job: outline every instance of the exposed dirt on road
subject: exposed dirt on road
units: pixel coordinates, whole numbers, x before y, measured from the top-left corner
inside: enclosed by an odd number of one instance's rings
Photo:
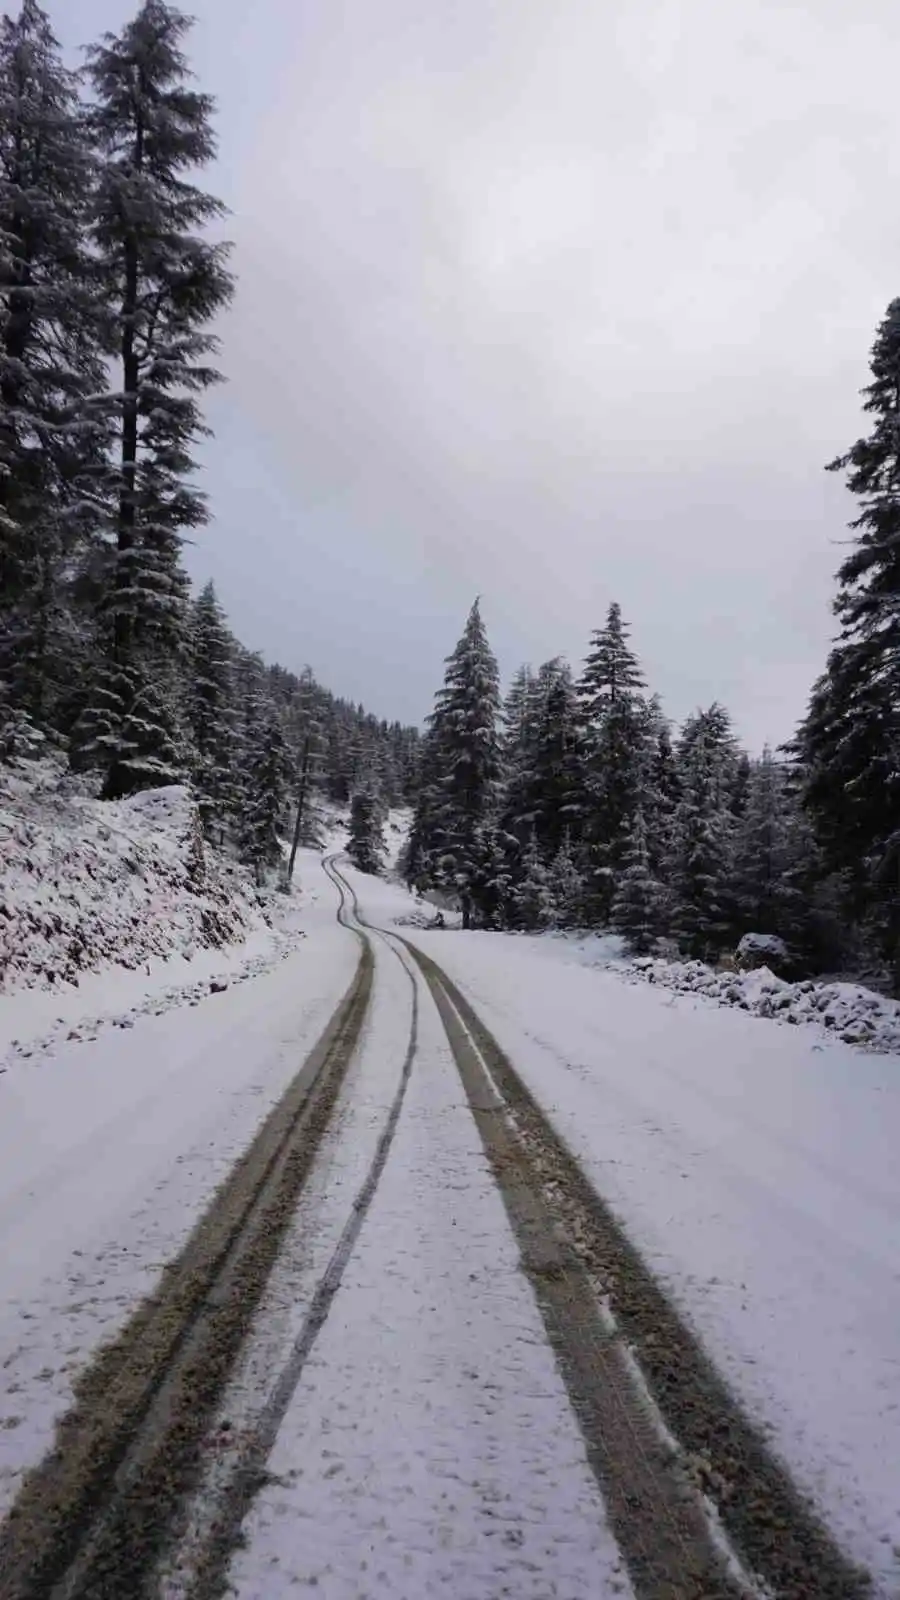
[[[870,1594],[869,1578],[845,1558],[732,1395],[605,1203],[598,1196],[499,1046],[455,985],[438,966],[409,943],[436,996],[485,1147],[522,1249],[523,1266],[533,1283],[613,1524],[640,1600],[708,1600],[747,1592],[738,1572],[726,1569],[702,1509],[702,1496],[711,1501],[745,1568],[781,1600],[859,1600]],[[640,1375],[680,1449],[673,1451],[655,1425]],[[629,1346],[639,1362],[639,1371],[629,1362]],[[604,1301],[615,1322],[603,1317]]]
[[[324,1132],[367,1013],[374,962],[364,939],[356,977],[324,1034],[210,1204],[179,1256],[165,1270],[157,1289],[81,1377],[73,1408],[60,1424],[53,1452],[28,1476],[0,1532],[0,1600],[135,1600],[147,1592],[146,1584],[179,1503],[193,1481],[205,1431],[241,1347]]]

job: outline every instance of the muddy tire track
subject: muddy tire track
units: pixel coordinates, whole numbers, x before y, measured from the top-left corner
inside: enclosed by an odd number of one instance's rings
[[[368,940],[360,934],[361,953],[355,978],[319,1041],[213,1198],[179,1255],[166,1267],[156,1290],[137,1309],[116,1339],[100,1352],[77,1383],[75,1404],[59,1424],[53,1450],[27,1477],[0,1530],[0,1600],[134,1600],[148,1592],[146,1586],[179,1505],[195,1481],[208,1424],[242,1346],[334,1106],[368,1011],[374,964]]]
[[[189,1553],[190,1569],[178,1589],[192,1600],[216,1600],[228,1592],[228,1565],[255,1497],[267,1480],[267,1462],[316,1340],[324,1326],[370,1208],[394,1141],[418,1047],[419,985],[412,962],[382,935],[387,948],[399,959],[410,982],[412,994],[409,1040],[396,1090],[370,1164],[333,1253],[317,1287],[289,1355],[276,1379],[254,1425],[245,1430],[229,1466],[226,1486],[217,1496],[211,1525]],[[332,857],[323,859],[323,868],[341,895],[340,920],[352,931],[360,933],[353,920],[360,921],[355,894],[340,874]]]
[[[741,1575],[726,1569],[702,1509],[702,1495],[714,1508],[745,1569],[782,1600],[863,1600],[872,1592],[869,1577],[846,1558],[729,1389],[640,1256],[611,1210],[596,1192],[509,1060],[456,985],[431,958],[403,939],[422,969],[438,1004],[486,1151],[522,1251],[523,1268],[530,1278],[637,1594],[644,1600],[708,1600],[742,1593]],[[676,1456],[653,1421],[641,1378],[679,1448]],[[615,1321],[603,1316],[604,1301]]]

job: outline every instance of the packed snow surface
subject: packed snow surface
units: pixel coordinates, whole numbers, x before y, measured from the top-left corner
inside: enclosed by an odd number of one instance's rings
[[[90,981],[93,1037],[84,1023],[33,1041],[27,1052],[10,1050],[0,1077],[0,1517],[12,1498],[22,1474],[51,1444],[55,1419],[71,1404],[73,1382],[102,1341],[115,1335],[139,1300],[152,1290],[166,1261],[179,1250],[214,1192],[300,1066],[350,983],[358,958],[357,940],[335,922],[335,897],[314,854],[300,852],[298,879],[304,895],[295,916],[306,936],[280,960],[244,983],[198,979],[195,962],[181,962],[189,981],[168,1000],[154,983],[159,974],[109,972]],[[29,992],[0,997],[0,1029],[27,1023],[22,1010],[49,997]]]
[[[531,1289],[519,1268],[518,1251],[433,1002],[420,983],[419,1047],[391,1153],[327,1319],[304,1369],[268,1464],[270,1476],[253,1505],[229,1578],[239,1600],[271,1600],[311,1591],[334,1600],[366,1600],[381,1592],[401,1600],[494,1600],[505,1593],[527,1600],[628,1600],[632,1594]],[[372,1030],[352,1090],[356,1104],[380,1103],[382,1120],[396,1087],[403,1050],[385,1054],[386,1033]],[[377,956],[398,1003],[394,1008],[409,1022],[409,985],[389,951]],[[339,1164],[333,1178],[346,1203],[357,1178],[353,1146],[346,1143],[330,1156]],[[348,1165],[354,1178],[340,1183]]]
[[[702,1339],[719,1366],[853,1557],[873,1569],[877,1594],[896,1600],[900,1583],[900,1058],[856,1049],[821,1027],[776,1027],[771,1019],[708,1003],[703,994],[623,979],[623,966],[597,965],[611,954],[595,942],[474,932],[410,930],[407,935],[458,981]],[[399,887],[350,873],[369,919],[386,926],[409,911],[410,900]],[[783,986],[763,970],[737,980],[745,992],[778,995]]]

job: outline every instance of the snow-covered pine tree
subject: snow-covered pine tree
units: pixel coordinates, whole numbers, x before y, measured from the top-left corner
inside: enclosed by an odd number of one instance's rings
[[[528,664],[523,664],[515,673],[504,701],[501,716],[501,746],[504,778],[502,804],[503,825],[506,832],[523,844],[530,835],[533,820],[529,812],[530,796],[529,792],[535,756],[538,708],[538,690],[534,673]]]
[[[892,969],[895,992],[900,993],[900,615],[900,299],[893,300],[878,329],[871,355],[871,382],[864,391],[864,409],[873,419],[871,431],[829,465],[829,470],[846,472],[847,486],[860,502],[860,513],[851,525],[856,536],[854,548],[839,568],[835,608],[841,630],[794,746],[807,776],[805,799],[828,870],[845,878],[847,912],[872,928],[883,956]]]
[[[222,844],[228,819],[236,810],[237,796],[235,732],[234,644],[212,582],[208,582],[191,607],[186,703],[187,719],[191,736],[193,780],[197,791],[200,814],[206,837]]]
[[[544,860],[553,860],[566,842],[578,835],[581,823],[581,796],[582,788],[577,695],[569,665],[559,657],[540,668],[538,680],[540,690],[534,758],[532,800],[535,835]]]
[[[578,688],[582,742],[582,834],[589,919],[601,923],[608,919],[616,883],[639,798],[644,724],[644,680],[617,602],[610,606],[605,627],[594,634]]]
[[[147,0],[118,36],[108,35],[89,54],[89,75],[95,97],[90,119],[99,168],[94,205],[93,241],[107,298],[108,356],[119,365],[120,389],[115,405],[118,462],[108,484],[114,499],[115,556],[105,594],[105,645],[109,671],[101,690],[105,703],[102,744],[108,755],[105,794],[125,794],[146,780],[147,765],[137,769],[118,741],[133,699],[152,680],[171,717],[178,711],[178,679],[185,642],[187,583],[179,560],[182,534],[207,520],[205,501],[192,482],[194,442],[206,432],[199,398],[220,376],[210,362],[218,346],[210,325],[231,294],[232,282],[225,265],[227,246],[204,236],[203,230],[222,216],[222,204],[190,182],[191,173],[211,160],[215,150],[210,96],[193,91],[181,44],[190,20],[162,0]]]
[[[522,852],[518,880],[510,895],[510,920],[514,926],[529,931],[539,931],[556,925],[558,909],[553,890],[553,873],[542,857],[536,840],[533,835]]]
[[[584,884],[573,853],[570,840],[566,834],[550,865],[549,889],[554,909],[554,926],[561,928],[577,927],[581,919],[584,900]]]
[[[371,789],[363,789],[354,794],[351,804],[350,829],[346,852],[355,867],[362,872],[378,875],[382,870],[386,846],[384,836],[384,814],[380,797]]]
[[[735,930],[731,883],[735,821],[730,805],[737,754],[728,714],[718,703],[689,719],[682,733],[678,753],[681,796],[675,813],[672,883],[672,929],[687,955],[706,960],[714,959],[733,939]]]
[[[258,729],[251,750],[249,769],[246,775],[241,820],[241,851],[243,859],[253,866],[258,884],[265,883],[266,869],[279,866],[283,859],[282,841],[288,824],[288,810],[294,774],[286,739],[274,710],[270,710],[267,721]]]
[[[752,770],[752,764],[749,756],[745,751],[738,752],[734,773],[730,803],[731,809],[736,818],[740,819],[743,815],[747,804]]]
[[[576,695],[569,666],[559,657],[544,663],[530,680],[526,708],[526,732],[507,759],[508,778],[505,795],[504,818],[506,828],[522,841],[533,839],[544,860],[552,859],[566,834],[571,833],[578,816],[580,785]]]
[[[0,20],[0,682],[6,683],[6,706],[46,726],[61,726],[80,642],[73,614],[71,583],[78,558],[97,521],[97,503],[108,425],[96,397],[106,384],[99,322],[100,308],[85,247],[86,213],[94,183],[94,165],[73,74],[65,69],[46,14],[34,0],[23,0],[18,16]]]
[[[639,808],[633,819],[613,902],[611,916],[612,927],[625,939],[632,952],[643,956],[650,951],[661,930],[662,904],[661,885],[654,875],[649,856],[647,832],[643,813]]]
[[[438,742],[434,731],[431,727],[422,739],[419,754],[415,802],[410,830],[401,855],[400,868],[404,881],[419,893],[436,884],[438,878],[433,855],[437,846],[437,823],[441,802],[439,783],[440,772]]]
[[[733,893],[739,932],[774,934],[796,949],[805,946],[809,919],[809,899],[813,864],[812,841],[796,800],[789,787],[785,769],[778,764],[767,747],[760,761],[751,765],[744,810],[737,829],[734,856]]]
[[[498,803],[502,768],[499,728],[500,703],[499,674],[476,599],[459,642],[447,660],[444,686],[438,694],[430,722],[436,778],[432,796],[434,803],[428,846],[437,882],[458,895],[465,925],[469,926],[474,912],[481,914],[477,887],[485,882],[484,864],[485,830],[494,817]]]
[[[671,871],[672,861],[674,817],[679,795],[678,767],[673,747],[670,724],[664,713],[658,695],[653,695],[644,707],[644,729],[641,741],[642,760],[639,789],[640,807],[644,819],[650,868],[663,890]],[[668,896],[663,892],[663,909]]]

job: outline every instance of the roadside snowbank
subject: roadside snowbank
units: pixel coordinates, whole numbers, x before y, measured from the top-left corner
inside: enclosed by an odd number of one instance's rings
[[[245,874],[199,844],[195,808],[186,788],[172,787],[149,791],[120,802],[105,803],[75,792],[64,770],[48,760],[0,770],[0,995],[26,989],[59,991],[78,986],[84,974],[112,967],[136,970],[156,960],[239,944],[269,930],[269,921]]]
[[[814,1023],[830,1031],[847,1044],[859,1045],[881,1053],[900,1053],[900,1003],[855,984],[840,982],[822,984],[810,980],[792,984],[779,978],[765,966],[746,973],[720,973],[698,961],[676,963],[644,957],[618,969],[622,975],[677,991],[700,995],[719,1004],[737,1007],[754,1015],[794,1025]]]
[[[181,1008],[157,1016],[139,995],[155,978],[116,969],[89,979],[65,997],[30,990],[0,999],[0,1027],[23,1007],[74,1005],[89,991],[96,1012],[104,992],[116,1011],[96,1038],[84,1027],[35,1046],[28,1061],[10,1058],[0,1077],[0,1518],[6,1512],[23,1475],[51,1445],[56,1421],[69,1406],[78,1374],[102,1342],[114,1337],[142,1296],[152,1291],[166,1262],[180,1249],[209,1200],[301,1065],[353,978],[358,958],[357,941],[335,920],[336,898],[313,852],[301,852],[297,875],[305,890],[298,914],[308,935],[292,952],[283,943],[270,970],[212,993],[212,982],[196,982],[197,967],[220,965],[231,952],[201,952],[189,965],[176,958],[158,965],[194,974],[194,983],[181,991]]]

